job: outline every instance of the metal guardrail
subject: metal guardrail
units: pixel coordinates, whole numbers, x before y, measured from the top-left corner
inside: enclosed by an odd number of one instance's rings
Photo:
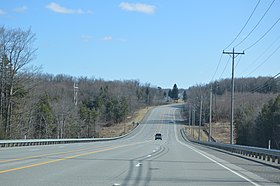
[[[254,147],[250,146],[236,145],[226,144],[215,142],[207,142],[194,140],[187,135],[185,130],[183,129],[180,130],[182,136],[185,140],[200,144],[213,147],[235,153],[243,155],[250,157],[261,159],[265,161],[268,161],[280,164],[280,150],[267,149],[263,148]]]
[[[26,146],[45,145],[60,144],[79,143],[95,142],[104,141],[110,141],[120,139],[125,137],[132,133],[139,125],[138,123],[138,125],[126,134],[125,134],[121,136],[110,138],[86,138],[68,139],[34,139],[10,140],[0,140],[0,148],[3,147],[15,147]]]
[[[82,138],[80,139],[36,139],[18,140],[1,140],[0,143],[0,147],[12,147],[29,146],[42,145],[61,144],[75,143],[79,143],[83,142],[84,143],[89,142],[106,141],[110,140],[114,140],[114,138]]]

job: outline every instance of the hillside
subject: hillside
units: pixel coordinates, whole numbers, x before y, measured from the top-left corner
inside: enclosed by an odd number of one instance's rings
[[[266,147],[269,140],[272,140],[273,146],[275,148],[280,148],[279,143],[280,141],[278,135],[280,131],[280,119],[278,116],[280,112],[279,108],[274,108],[279,103],[277,102],[280,92],[280,77],[259,77],[257,78],[242,78],[236,79],[235,83],[236,87],[235,91],[234,124],[234,136],[236,144],[248,145],[252,145]],[[231,96],[230,89],[231,79],[224,79],[210,84],[194,86],[189,88],[187,91],[187,95],[188,99],[185,106],[184,114],[187,119],[192,116],[195,109],[195,122],[197,126],[199,123],[199,119],[201,99],[202,97],[202,125],[209,123],[209,102],[211,85],[213,89],[212,112],[213,137],[218,141],[228,143],[228,136],[226,136],[229,125],[230,117],[230,103]],[[268,108],[272,118],[274,118],[275,124],[268,125],[264,125],[263,112],[268,112]],[[266,138],[256,139],[256,136],[267,136]],[[259,130],[260,126],[266,127],[262,130]]]
[[[35,73],[35,74],[22,73],[17,76],[17,84],[13,87],[14,94],[12,97],[8,97],[9,85],[3,85],[0,90],[2,95],[0,102],[2,106],[0,112],[0,139],[46,138],[73,138],[96,137],[117,136],[133,127],[131,124],[127,124],[127,129],[123,129],[122,123],[131,122],[129,118],[134,117],[138,111],[148,106],[162,104],[166,102],[164,90],[159,87],[153,87],[149,84],[142,84],[136,80],[114,81],[107,81],[100,79],[79,77],[81,78],[64,75],[55,75]],[[112,132],[113,127],[116,131]]]

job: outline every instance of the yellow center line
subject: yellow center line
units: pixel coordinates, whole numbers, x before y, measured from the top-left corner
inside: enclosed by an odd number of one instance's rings
[[[52,153],[39,155],[29,156],[24,157],[20,158],[9,159],[5,160],[0,160],[0,163],[5,163],[10,162],[23,160],[35,158],[38,158],[46,156],[57,155],[65,154],[75,152],[83,151],[84,150],[88,150],[86,149],[80,149],[78,150],[73,150],[64,152]]]
[[[98,153],[112,150],[124,147],[128,147],[129,146],[141,144],[146,143],[151,141],[149,140],[146,141],[133,143],[129,144],[121,145],[113,147],[107,148],[102,149],[93,151],[80,154],[75,155],[62,158],[60,158],[53,160],[42,162],[34,164],[18,167],[5,170],[0,170],[0,174],[11,172],[24,169],[35,167],[48,164],[62,161],[79,157],[89,155]]]
[[[15,158],[11,159],[3,160],[0,159],[0,163],[4,163],[16,161],[24,160],[28,159],[39,158],[47,156],[51,156],[65,154],[76,152],[84,151],[93,149],[91,148],[84,148],[82,149],[72,150],[68,151],[58,152],[53,153],[45,154],[30,156],[23,157],[19,158]],[[112,146],[110,145],[105,145],[107,146],[103,145],[105,146],[96,147],[94,148],[98,148],[96,149]]]
[[[70,153],[83,151],[88,150],[93,148],[83,148],[85,149],[72,150],[68,151],[60,152],[45,154],[30,156],[23,157],[19,158],[16,158],[4,160],[0,160],[0,163],[5,163],[10,162],[23,160],[35,158],[38,158],[47,156],[58,155]],[[101,147],[96,147],[99,148],[105,147],[103,146]]]
[[[155,132],[158,133],[160,133],[162,129],[163,125],[162,123],[163,121],[163,117],[164,115],[162,110],[160,114],[160,119],[161,123],[156,125],[158,126],[157,127]],[[154,134],[152,134],[151,139],[155,138],[154,137]]]

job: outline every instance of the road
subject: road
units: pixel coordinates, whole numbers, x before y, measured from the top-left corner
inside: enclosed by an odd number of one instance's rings
[[[279,167],[275,167],[210,148],[193,144],[184,140],[180,135],[179,130],[182,126],[180,123],[180,104],[157,107],[151,110],[140,125],[128,136],[122,139],[118,140],[103,142],[70,144],[5,148],[0,148],[0,185],[24,185],[28,186],[39,185],[59,185],[63,186],[68,185],[79,185],[110,186],[114,185],[129,186],[150,186],[220,185],[276,185],[280,183],[280,172]],[[158,132],[162,133],[163,140],[154,140],[154,134]]]

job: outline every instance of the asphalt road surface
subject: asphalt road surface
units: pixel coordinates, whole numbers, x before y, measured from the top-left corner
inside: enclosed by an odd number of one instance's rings
[[[280,184],[280,170],[278,165],[271,165],[261,162],[253,161],[243,157],[214,149],[193,144],[183,139],[180,134],[179,130],[182,126],[180,119],[180,105],[169,105],[157,107],[151,110],[139,126],[128,136],[122,139],[118,140],[103,142],[68,144],[6,148],[0,148],[0,185],[18,185],[35,186],[44,185],[48,186],[57,185],[66,186],[71,185],[75,186],[79,185],[108,186],[116,185],[127,186],[153,186],[218,185],[276,185]],[[163,140],[154,140],[155,133],[161,133]]]

